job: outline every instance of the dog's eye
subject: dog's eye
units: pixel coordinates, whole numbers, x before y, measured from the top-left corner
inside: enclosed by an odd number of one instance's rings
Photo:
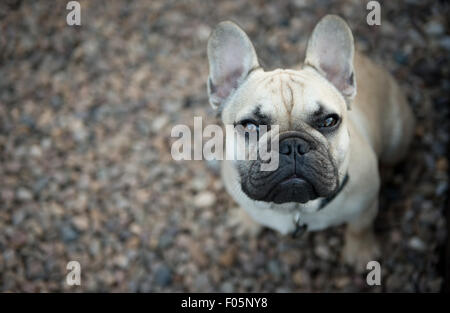
[[[317,127],[320,128],[329,128],[335,126],[339,121],[339,116],[336,115],[336,114],[333,114],[329,115],[322,120],[318,122]]]
[[[254,132],[259,130],[259,126],[254,123],[250,121],[245,121],[240,124],[244,127],[244,129],[245,131],[250,132]]]

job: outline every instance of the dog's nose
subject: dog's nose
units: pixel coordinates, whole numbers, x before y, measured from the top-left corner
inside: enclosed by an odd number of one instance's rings
[[[296,137],[292,138],[287,138],[283,140],[280,142],[279,151],[281,154],[294,156],[295,154],[302,155],[307,154],[310,150],[310,146],[308,142],[300,138]]]

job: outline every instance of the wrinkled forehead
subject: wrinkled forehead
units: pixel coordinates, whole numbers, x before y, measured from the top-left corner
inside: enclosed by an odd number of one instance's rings
[[[332,84],[330,83],[312,68],[307,67],[299,71],[278,69],[270,72],[262,72],[254,73],[242,87],[239,93],[237,107],[233,111],[237,113],[236,118],[251,114],[256,108],[265,115],[270,115],[272,119],[284,119],[291,115],[298,119],[306,119],[313,114],[317,114],[320,111],[335,113],[343,112],[346,107],[345,100]]]

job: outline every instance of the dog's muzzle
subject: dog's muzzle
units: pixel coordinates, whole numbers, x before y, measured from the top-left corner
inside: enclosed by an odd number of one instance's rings
[[[280,133],[278,150],[279,156],[279,168],[270,172],[259,170],[260,166],[259,161],[254,161],[248,173],[241,173],[242,177],[242,189],[251,199],[277,203],[295,202],[300,203],[305,203],[319,197],[326,197],[334,193],[337,187],[337,169],[327,148],[326,144],[320,142],[307,133],[294,131]]]

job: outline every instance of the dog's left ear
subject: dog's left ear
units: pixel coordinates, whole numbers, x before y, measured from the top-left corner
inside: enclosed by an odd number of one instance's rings
[[[316,25],[308,42],[306,54],[305,64],[313,66],[333,84],[343,95],[348,100],[353,99],[356,94],[356,83],[353,64],[354,52],[354,42],[351,30],[343,19],[335,15],[327,15]]]
[[[215,109],[221,108],[226,101],[235,90],[240,86],[247,76],[249,72],[259,66],[255,50],[250,40],[243,30],[231,22],[228,21],[219,23],[212,33],[208,42],[207,51],[209,62],[209,67],[208,92],[211,106]]]

